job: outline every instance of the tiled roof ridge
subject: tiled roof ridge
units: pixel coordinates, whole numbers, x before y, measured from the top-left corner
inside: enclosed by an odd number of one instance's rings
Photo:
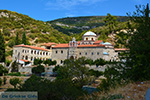
[[[33,49],[41,50],[48,51],[47,49],[39,47],[27,45],[21,44],[19,45],[15,45],[15,47],[25,47]]]

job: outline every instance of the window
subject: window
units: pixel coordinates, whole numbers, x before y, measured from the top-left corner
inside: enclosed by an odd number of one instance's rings
[[[63,50],[61,50],[62,55],[63,54]]]
[[[61,61],[61,65],[63,63],[62,59]]]
[[[17,50],[15,50],[15,53],[17,53]]]
[[[99,55],[99,52],[97,52],[97,55]]]
[[[26,55],[25,60],[28,60],[28,56],[27,57]]]
[[[92,41],[95,39],[91,38]]]
[[[22,59],[24,59],[24,56],[22,56]]]
[[[78,54],[81,55],[81,52]]]
[[[94,55],[93,51],[91,54],[92,55]]]
[[[22,50],[22,53],[24,53],[24,50]]]
[[[46,55],[48,55],[48,52],[46,52]]]
[[[42,51],[41,50],[40,55],[42,55]]]
[[[87,52],[84,54],[87,55]]]
[[[57,50],[56,53],[57,55]]]
[[[43,52],[43,55],[45,55],[45,52]]]
[[[31,62],[33,59],[33,57],[31,57]]]
[[[33,54],[33,50],[31,50],[31,54]]]
[[[88,38],[85,39],[88,40]]]
[[[37,51],[38,56],[39,55],[39,51]]]
[[[34,51],[34,54],[36,54],[36,51]]]

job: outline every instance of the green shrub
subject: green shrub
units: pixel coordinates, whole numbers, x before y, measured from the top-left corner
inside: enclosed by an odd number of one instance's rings
[[[19,72],[13,72],[6,75],[13,76],[21,76],[21,73]]]
[[[34,65],[38,65],[42,63],[43,61],[40,59],[34,59]]]
[[[4,38],[6,41],[10,40],[10,36],[4,36]]]
[[[3,82],[5,86],[7,79],[6,77],[3,77]]]
[[[9,66],[11,62],[11,61],[6,59],[5,64],[7,65],[5,66]]]
[[[103,73],[102,71],[96,71],[92,69],[89,70],[90,75],[94,75],[94,76],[98,77],[104,74]]]
[[[15,41],[11,39],[10,41],[9,39],[9,43],[8,41],[7,45],[12,48],[15,44]]]
[[[53,69],[53,72],[57,72],[60,67],[58,64],[57,67],[56,65]]]
[[[11,85],[15,86],[13,87],[16,88],[17,84],[20,84],[21,82],[22,81],[18,78],[11,78],[13,79],[9,79],[11,80],[9,81]]]
[[[8,71],[4,66],[0,64],[0,76],[2,76],[4,74],[8,73]]]
[[[44,66],[40,65],[36,66],[38,67],[33,67],[32,69],[32,73],[37,74],[42,74],[40,73],[45,72],[45,70]]]
[[[2,79],[0,77],[0,87],[2,84]]]

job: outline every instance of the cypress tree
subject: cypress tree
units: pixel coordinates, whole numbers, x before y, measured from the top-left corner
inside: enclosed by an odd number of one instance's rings
[[[0,62],[5,62],[5,43],[3,35],[2,34],[0,30]]]
[[[136,6],[137,10],[138,11],[133,13],[135,14],[130,18],[136,23],[137,26],[136,27],[137,31],[133,33],[133,34],[129,43],[130,52],[129,55],[129,61],[128,66],[131,67],[131,74],[128,76],[130,76],[132,80],[136,81],[141,80],[149,80],[150,78],[150,45],[150,19],[149,15],[150,13],[149,6],[147,3],[147,6],[143,8]]]
[[[26,36],[25,32],[23,32],[22,39],[22,44],[26,45]]]
[[[18,32],[17,32],[15,41],[15,45],[18,45],[19,43]]]

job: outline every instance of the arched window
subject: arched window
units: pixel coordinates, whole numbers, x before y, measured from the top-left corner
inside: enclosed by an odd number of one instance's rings
[[[24,49],[23,48],[22,53],[24,53]]]
[[[27,57],[26,55],[25,60],[28,60],[28,56]]]
[[[31,57],[31,62],[33,59],[33,57]]]
[[[31,54],[33,54],[33,50],[31,50]]]
[[[24,56],[22,56],[22,59],[24,59]]]
[[[61,65],[63,63],[62,59],[61,61]]]
[[[88,40],[88,38],[85,39]]]
[[[91,38],[92,41],[95,41],[93,40],[95,39]]]
[[[36,54],[36,50],[35,49],[34,54]]]
[[[39,54],[39,49],[37,52],[38,56]]]

